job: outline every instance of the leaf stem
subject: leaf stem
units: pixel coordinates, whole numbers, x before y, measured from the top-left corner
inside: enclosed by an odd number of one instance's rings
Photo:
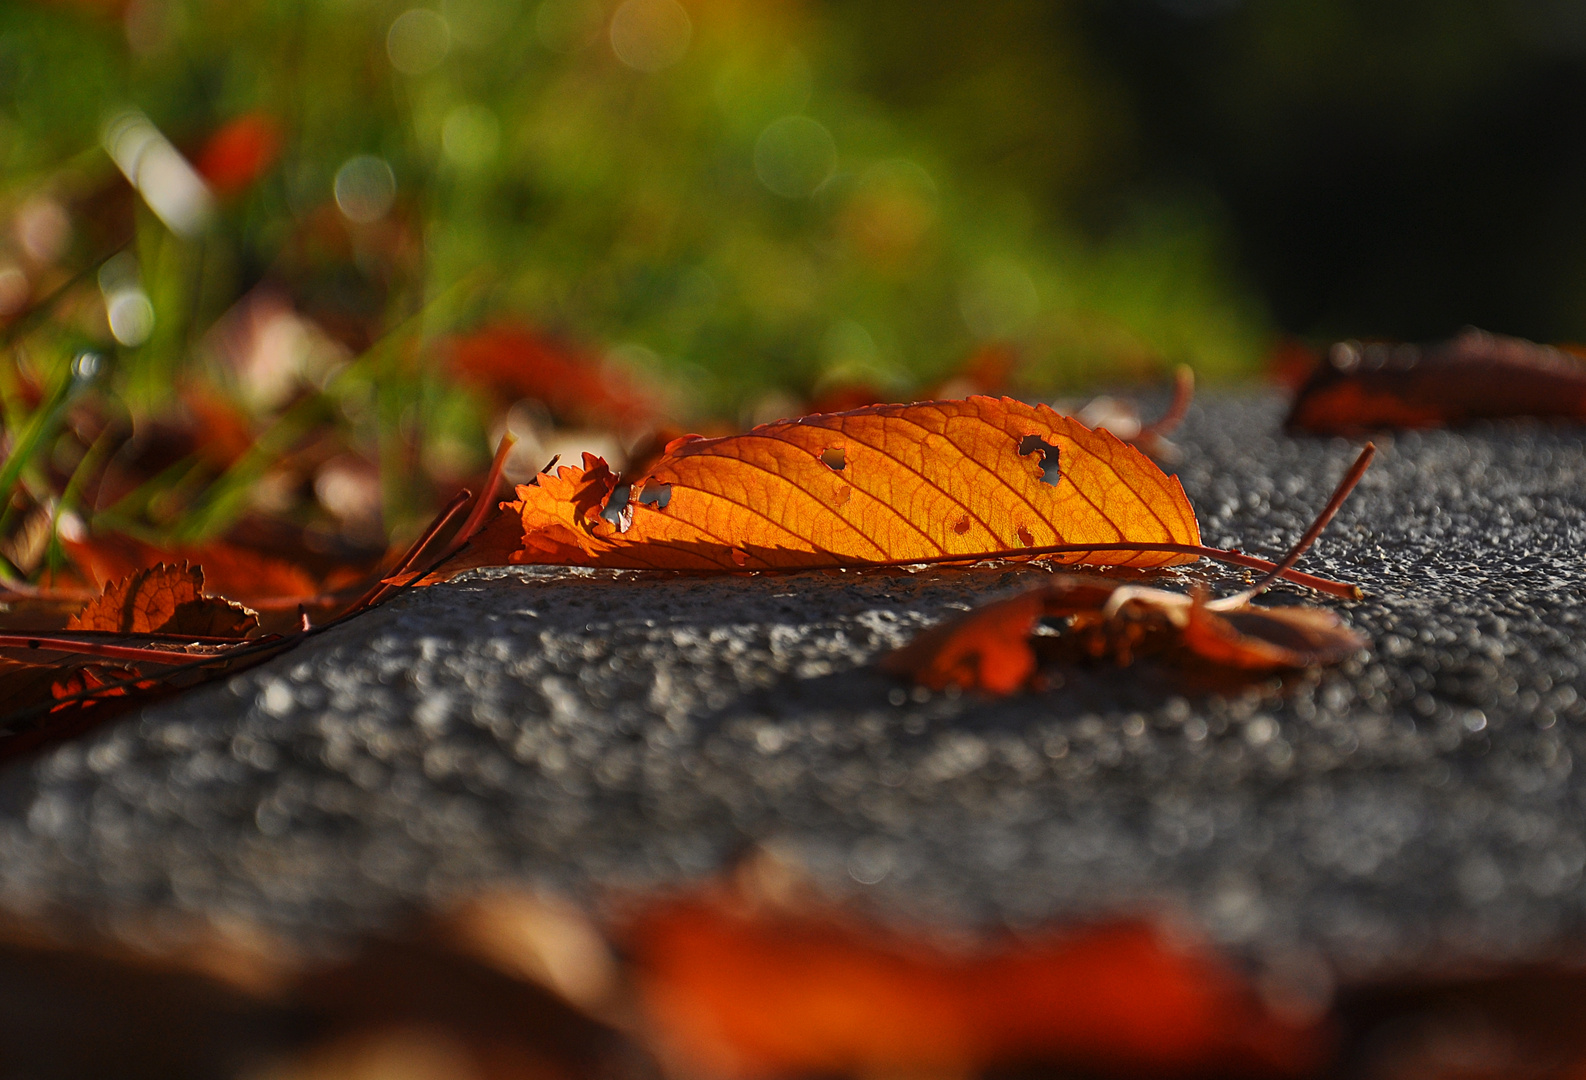
[[[503,472],[509,452],[518,440],[509,430],[501,438],[485,481],[470,514],[456,535],[445,548],[443,556],[450,557],[478,532],[492,503]]]
[[[196,657],[193,653],[177,650],[166,650],[120,645],[104,642],[36,635],[0,634],[0,649],[35,650],[99,656],[130,661],[166,664],[183,664],[196,659],[208,660],[225,658],[226,652],[222,650],[211,656]]]
[[[1286,573],[1311,546],[1332,520],[1365,473],[1376,453],[1375,444],[1368,442],[1333,492],[1328,502],[1312,522],[1310,526],[1279,563],[1261,579],[1244,591],[1222,602],[1231,606],[1242,605],[1270,587],[1280,575]]]
[[[1125,552],[1160,552],[1192,555],[1269,573],[1278,567],[1276,563],[1240,552],[1194,544],[1138,542],[1115,543],[1061,544],[1018,549],[876,561],[847,561],[780,567],[751,567],[754,572],[786,572],[908,566],[1030,558],[1045,555],[1106,551]],[[1290,569],[1282,570],[1282,578],[1326,594],[1349,599],[1359,599],[1363,594],[1358,586],[1321,577]]]
[[[380,580],[363,596],[348,608],[340,618],[363,611],[377,603],[396,587],[390,580],[407,572],[434,538],[441,533],[450,522],[467,504],[472,492],[465,488],[460,490],[409,548],[393,569]]]
[[[1194,396],[1195,380],[1193,369],[1181,363],[1175,370],[1175,380],[1173,397],[1166,412],[1153,423],[1143,426],[1132,441],[1138,441],[1167,435],[1178,427],[1186,415]]]

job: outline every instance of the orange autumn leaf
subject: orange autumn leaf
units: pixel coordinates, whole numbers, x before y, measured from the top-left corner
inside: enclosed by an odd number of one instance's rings
[[[517,489],[518,499],[447,571],[500,562],[568,564],[637,569],[745,570],[887,563],[1017,554],[1056,545],[1162,544],[1199,545],[1197,520],[1178,480],[1106,431],[1094,431],[1044,405],[973,396],[966,400],[878,406],[771,423],[734,437],[680,439],[626,492],[604,461],[586,454],[583,468],[565,467]],[[1148,567],[1191,563],[1194,554],[1133,550],[1070,550],[1054,556],[1058,561]]]
[[[1034,1063],[1110,1074],[1288,1076],[1307,1075],[1325,1056],[1326,1037],[1320,1026],[1278,1016],[1209,951],[1175,940],[1147,923],[1126,921],[993,942],[977,950],[946,949],[927,937],[898,934],[820,906],[767,910],[736,897],[705,896],[651,909],[626,934],[646,1015],[681,1072],[736,1078],[809,1075],[974,1075],[989,1067]]]
[[[107,585],[101,595],[88,603],[67,625],[68,630],[143,634],[154,633],[233,638],[243,637],[258,627],[257,615],[242,605],[203,593],[204,575],[201,568],[184,563],[177,565],[161,563]]]

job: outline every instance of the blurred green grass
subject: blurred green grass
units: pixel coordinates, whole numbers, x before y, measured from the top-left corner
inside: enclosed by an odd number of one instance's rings
[[[114,529],[154,542],[197,543],[246,528],[251,515],[294,523],[313,544],[375,548],[413,531],[455,485],[483,467],[492,439],[508,426],[540,432],[524,454],[570,445],[566,431],[602,426],[471,386],[446,361],[454,341],[486,327],[518,326],[640,386],[653,399],[649,428],[729,427],[804,407],[837,386],[902,400],[931,392],[990,349],[1015,358],[1007,388],[1039,396],[1100,381],[1154,379],[1180,361],[1213,378],[1251,372],[1270,335],[1263,312],[1227,269],[1215,216],[1182,196],[1135,200],[1101,232],[1052,195],[1127,137],[1107,85],[1077,64],[1055,98],[1020,73],[1031,54],[983,55],[949,110],[902,109],[865,91],[897,57],[866,52],[865,12],[778,0],[450,0],[419,6],[341,0],[81,1],[0,7],[0,304],[6,314],[4,568],[14,580],[65,564],[61,538]],[[111,156],[135,137],[169,142],[209,174],[184,225],[180,182],[144,162],[137,197]],[[608,441],[619,458],[645,441],[645,424],[611,422]],[[997,18],[1028,17],[1039,5],[1014,4]]]

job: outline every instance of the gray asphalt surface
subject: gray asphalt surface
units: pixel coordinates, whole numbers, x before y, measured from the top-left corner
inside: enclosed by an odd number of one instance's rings
[[[177,915],[237,916],[315,942],[388,923],[416,906],[508,878],[588,898],[706,875],[757,843],[803,859],[821,887],[898,921],[1025,928],[1056,919],[1168,910],[1298,988],[1418,967],[1573,954],[1586,926],[1586,779],[1573,761],[1586,753],[1586,641],[1581,635],[1586,492],[1586,429],[1517,423],[1394,437],[1305,568],[1361,583],[1369,598],[1339,606],[1375,649],[1335,668],[1228,694],[1194,693],[1155,669],[1072,670],[1052,692],[999,701],[907,690],[864,667],[877,653],[962,607],[1040,580],[1043,570],[996,568],[705,579],[538,569],[485,572],[406,596],[271,663],[133,717],[0,775],[0,907],[65,911],[111,924]],[[1298,534],[1358,449],[1352,442],[1282,437],[1275,398],[1222,399],[1198,403],[1179,437],[1182,476],[1209,542],[1274,555]],[[1179,577],[1231,585],[1243,579],[1204,567]]]

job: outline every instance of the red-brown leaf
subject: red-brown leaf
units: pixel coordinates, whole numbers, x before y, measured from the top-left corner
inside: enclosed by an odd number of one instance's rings
[[[452,341],[448,347],[450,372],[462,381],[493,393],[503,405],[524,398],[540,401],[559,417],[578,422],[632,428],[644,425],[657,415],[652,396],[641,391],[628,376],[596,356],[567,343],[519,326],[498,326]]]
[[[1286,424],[1292,430],[1323,434],[1349,434],[1385,427],[1425,428],[1507,417],[1586,419],[1586,364],[1568,351],[1471,329],[1445,344],[1425,347],[1407,344],[1343,342],[1335,345],[1297,395]]]
[[[204,595],[204,570],[184,563],[176,565],[162,563],[107,585],[102,593],[68,622],[67,630],[144,634],[157,633],[211,637],[243,638],[258,627],[258,615],[245,607],[223,598]]]
[[[274,118],[264,112],[250,112],[234,118],[215,131],[198,152],[195,162],[196,169],[216,192],[224,196],[238,193],[248,188],[268,170],[278,157],[282,142],[282,131]]]
[[[217,594],[244,601],[275,601],[316,598],[322,591],[314,576],[303,567],[246,547],[218,541],[200,545],[155,546],[121,535],[97,535],[83,541],[66,541],[67,554],[101,587],[161,563],[203,566],[205,585]]]
[[[877,662],[881,670],[938,690],[950,685],[1000,695],[1030,687],[1038,665],[1032,637],[1037,619],[1047,615],[1071,620],[1065,636],[1071,654],[1125,664],[1142,654],[1170,654],[1187,663],[1249,671],[1279,671],[1340,662],[1366,646],[1366,640],[1331,611],[1313,606],[1258,607],[1246,602],[1220,609],[1198,597],[1069,575],[1048,586],[989,603],[931,629]]]

